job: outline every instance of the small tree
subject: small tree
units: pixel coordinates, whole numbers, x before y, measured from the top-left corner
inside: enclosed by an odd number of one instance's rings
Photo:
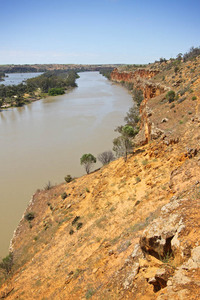
[[[80,162],[81,165],[84,165],[85,169],[87,174],[89,174],[93,164],[96,163],[96,159],[93,155],[89,153],[90,154],[85,154],[81,157]]]
[[[138,130],[134,130],[134,128],[133,127],[129,125],[126,125],[124,126],[119,127],[119,132],[122,134],[119,137],[114,139],[113,142],[114,146],[113,147],[113,151],[115,151],[118,157],[123,156],[126,163],[128,154],[132,152],[133,145],[132,140],[132,139],[138,132]]]
[[[113,151],[115,151],[117,156],[118,157],[119,157],[123,156],[125,161],[127,161],[127,155],[132,152],[133,145],[130,139],[128,139],[123,136],[119,136],[113,140]]]
[[[98,160],[104,165],[105,165],[114,160],[115,159],[114,155],[112,151],[104,151],[104,152],[98,155]]]

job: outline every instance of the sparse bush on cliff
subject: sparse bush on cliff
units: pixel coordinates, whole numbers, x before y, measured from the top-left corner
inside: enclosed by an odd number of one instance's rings
[[[179,70],[179,67],[177,66],[175,66],[174,70],[175,74],[177,74]]]
[[[71,176],[72,175],[68,175],[64,178],[67,183],[71,182],[73,179]]]
[[[135,105],[131,107],[127,113],[124,119],[124,121],[125,121],[127,125],[132,125],[130,126],[135,127],[139,121],[140,120],[138,107],[135,107]]]
[[[83,224],[84,223],[79,222],[77,225],[76,229],[78,230],[82,228]]]
[[[72,228],[69,232],[70,235],[73,235],[74,234],[74,230]]]
[[[133,85],[134,87],[133,83],[124,81],[121,81],[121,84],[129,90],[131,90],[129,91],[133,90]]]
[[[112,151],[104,151],[104,152],[98,155],[98,160],[104,165],[105,165],[114,160],[115,159],[114,155]]]
[[[45,185],[44,190],[50,190],[53,186],[49,180],[48,183]]]
[[[176,96],[174,91],[173,90],[169,91],[166,95],[166,98],[169,102],[170,103],[174,101],[175,100],[175,96]]]
[[[65,192],[63,193],[62,193],[61,197],[63,200],[67,198],[67,193]]]
[[[141,103],[143,99],[144,99],[142,90],[134,89],[133,90],[133,101],[137,103],[137,104],[139,107]]]
[[[87,174],[89,174],[93,164],[96,163],[96,159],[93,155],[89,153],[90,154],[84,154],[80,159],[80,164],[84,166],[85,169]]]
[[[13,255],[11,252],[9,255],[2,259],[2,262],[0,262],[0,268],[4,270],[6,273],[7,276],[11,271],[13,264]]]
[[[160,63],[166,62],[167,60],[166,59],[161,57],[160,59]]]
[[[34,212],[29,212],[24,216],[25,220],[30,221],[32,221],[35,217],[35,216]]]
[[[200,55],[200,47],[195,47],[197,48],[191,47],[189,51],[190,52],[185,53],[183,57],[184,62],[190,60],[194,59],[198,56]]]

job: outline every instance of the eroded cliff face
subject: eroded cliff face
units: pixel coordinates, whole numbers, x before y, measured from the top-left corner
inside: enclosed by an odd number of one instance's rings
[[[118,82],[126,82],[133,83],[133,87],[136,89],[142,90],[144,98],[143,102],[140,106],[140,115],[141,119],[140,126],[140,133],[136,140],[138,144],[143,145],[149,142],[153,138],[161,136],[162,131],[155,127],[150,120],[149,117],[151,114],[148,108],[148,100],[156,97],[161,95],[169,90],[170,88],[162,85],[159,83],[153,82],[149,80],[159,73],[159,70],[152,70],[140,69],[133,72],[121,72],[116,69],[111,73],[111,80]]]
[[[172,104],[165,101],[163,92],[155,97],[145,97],[141,107],[142,121],[140,130],[145,132],[145,126],[149,126],[146,130],[147,138],[145,144],[136,148],[126,163],[120,158],[97,171],[68,183],[64,183],[45,191],[37,191],[25,213],[34,212],[35,218],[29,222],[23,217],[12,241],[14,264],[12,272],[0,289],[0,298],[15,299],[160,299],[200,299],[200,246],[199,242],[200,228],[199,210],[200,186],[200,79],[193,79],[190,88],[186,93],[184,101],[176,101]],[[170,88],[172,83],[169,76],[166,86]],[[142,142],[142,135],[137,141]],[[61,197],[65,191],[66,198]],[[195,74],[199,73],[198,67]],[[185,66],[185,72],[189,69]]]
[[[162,84],[157,84],[150,81],[151,77],[152,78],[159,73],[159,70],[151,70],[141,69],[137,70],[134,72],[121,72],[117,70],[119,69],[114,69],[114,70],[111,74],[111,80],[115,81],[116,82],[122,82],[122,81],[126,82],[133,83],[134,88],[143,90],[144,97],[145,99],[149,99],[158,96],[167,90],[167,88],[166,87],[161,85]]]
[[[123,81],[132,82],[139,77],[141,78],[150,79],[159,73],[159,70],[153,70],[139,69],[133,72],[120,72],[116,67],[111,74],[111,79],[114,81]]]

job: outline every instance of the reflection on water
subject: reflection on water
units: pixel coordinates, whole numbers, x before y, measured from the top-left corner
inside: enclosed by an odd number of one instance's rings
[[[114,128],[123,123],[124,116],[128,109],[132,104],[132,99],[130,94],[120,86],[114,85],[97,72],[86,72],[80,73],[80,77],[77,81],[78,87],[64,95],[46,98],[23,107],[10,109],[0,112],[0,136],[1,158],[1,173],[0,188],[1,192],[0,203],[1,218],[0,219],[0,240],[1,238],[0,255],[2,256],[7,254],[9,242],[13,232],[19,221],[33,193],[39,188],[43,188],[49,180],[53,183],[58,183],[62,182],[67,174],[74,176],[79,176],[85,173],[80,164],[80,157],[85,153],[91,153],[96,156],[103,151],[112,149],[112,141],[115,136]]]

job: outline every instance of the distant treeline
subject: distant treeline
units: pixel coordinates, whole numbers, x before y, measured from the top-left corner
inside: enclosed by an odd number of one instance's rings
[[[69,87],[76,87],[77,85],[75,81],[79,76],[78,75],[75,71],[55,70],[53,71],[49,71],[37,77],[29,79],[26,82],[27,92],[32,92],[39,88],[40,88],[43,93],[48,93],[51,88],[62,88],[66,89]]]
[[[186,61],[195,59],[196,57],[200,55],[200,47],[191,47],[190,50],[183,55],[183,60]]]
[[[28,73],[41,72],[45,72],[46,70],[46,68],[38,68],[30,66],[14,66],[8,65],[10,66],[4,65],[6,66],[0,66],[0,74],[1,72],[8,73]]]
[[[0,107],[3,105],[20,106],[32,100],[38,99],[48,93],[51,95],[63,94],[65,90],[69,88],[76,87],[77,85],[75,81],[79,76],[75,71],[56,70],[52,71],[49,71],[37,77],[29,79],[24,84],[22,83],[18,85],[12,85],[6,86],[2,84],[0,87]]]
[[[103,69],[115,68],[119,66],[120,65],[80,65],[60,64],[39,64],[37,65],[0,65],[0,72],[7,73],[20,73],[45,72],[55,70],[60,70],[69,71],[73,70],[77,72],[92,71],[99,71]]]

